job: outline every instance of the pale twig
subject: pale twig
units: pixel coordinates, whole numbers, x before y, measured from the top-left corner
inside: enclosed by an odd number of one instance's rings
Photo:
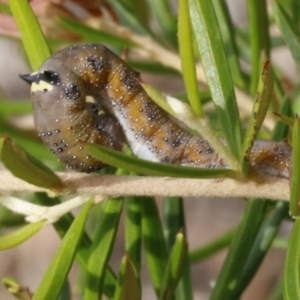
[[[18,198],[9,196],[0,196],[0,203],[12,211],[19,214],[26,216],[26,221],[33,223],[42,221],[47,219],[47,223],[53,223],[57,221],[60,217],[69,212],[75,208],[82,205],[92,198],[88,196],[81,195],[60,204],[48,207],[49,206],[43,206],[36,204],[34,204]]]
[[[0,197],[0,203],[12,211],[26,216],[26,221],[31,222],[39,222],[43,220],[47,220],[47,223],[53,223],[57,221],[60,217],[74,209],[84,204],[93,197],[86,195],[81,195],[60,204],[51,207],[34,204],[18,198],[10,196],[4,196]],[[102,198],[97,197],[97,202],[103,201],[106,197],[100,197]]]
[[[45,207],[31,203],[15,197],[4,195],[0,198],[0,203],[15,212],[25,215],[28,222],[38,222],[46,219],[48,223],[52,223],[58,220],[61,216],[82,205],[94,196],[97,196],[95,202],[100,202],[110,196],[168,196],[199,197],[203,196],[208,197],[236,197],[257,198],[277,200],[289,200],[289,181],[278,177],[254,176],[247,181],[240,181],[233,179],[226,178],[210,179],[193,179],[164,177],[103,175],[76,173],[58,173],[67,188],[56,193],[63,195],[72,194],[78,194],[79,196],[68,200],[61,204],[50,207]],[[5,194],[13,191],[18,192],[50,192],[45,189],[32,185],[17,178],[7,171],[0,171],[0,193]]]
[[[99,175],[93,174],[73,173],[57,173],[65,184],[67,188],[59,193],[64,194],[95,195],[118,196],[126,196],[130,195],[143,196],[168,196],[199,197],[203,196],[208,197],[238,197],[257,198],[279,200],[289,200],[290,189],[289,188],[289,180],[275,177],[256,175],[251,177],[245,181],[241,181],[227,178],[209,179],[193,179],[164,177],[134,176]],[[0,171],[0,193],[6,194],[13,191],[27,191],[31,192],[46,191],[46,189],[40,188],[27,183],[15,177],[7,171]]]

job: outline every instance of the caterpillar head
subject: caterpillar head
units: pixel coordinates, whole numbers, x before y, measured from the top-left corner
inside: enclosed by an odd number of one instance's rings
[[[75,74],[71,72],[63,75],[68,78],[63,78],[59,72],[45,69],[47,70],[41,70],[32,74],[20,75],[22,79],[31,85],[31,93],[35,108],[39,109],[39,107],[43,108],[47,108],[48,105],[53,105],[53,102],[68,100],[65,104],[71,107],[74,106],[83,105],[85,101],[85,95],[84,86]]]
[[[73,72],[60,72],[46,69],[42,66],[39,71],[31,74],[23,75],[19,76],[31,85],[31,97],[33,101],[34,120],[38,131],[41,134],[49,131],[49,127],[54,125],[55,123],[59,124],[72,122],[72,118],[85,109],[86,100],[84,86]]]
[[[122,144],[124,139],[122,129],[117,121],[105,108],[99,101],[92,103],[86,99],[91,95],[92,90],[97,99],[101,99],[99,86],[93,87],[96,83],[88,77],[94,75],[87,67],[76,60],[77,55],[70,55],[69,50],[62,50],[51,57],[43,64],[37,72],[30,74],[19,76],[24,80],[31,85],[31,93],[34,109],[34,118],[35,124],[40,136],[51,151],[55,155],[70,168],[80,171],[89,172],[97,170],[105,166],[102,162],[95,159],[86,152],[84,144],[88,142],[102,145],[114,149],[121,150]]]

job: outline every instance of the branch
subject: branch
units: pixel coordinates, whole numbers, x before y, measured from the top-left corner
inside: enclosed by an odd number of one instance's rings
[[[240,181],[233,179],[226,178],[210,179],[195,179],[162,177],[140,176],[125,176],[107,175],[87,174],[71,172],[58,173],[67,188],[58,192],[60,194],[99,195],[112,196],[126,196],[130,195],[143,196],[158,196],[207,197],[238,197],[257,198],[288,201],[290,193],[289,182],[287,179],[254,174],[246,181]],[[20,191],[34,192],[47,190],[30,184],[14,177],[12,174],[5,170],[0,172],[0,193],[5,194],[14,191]]]

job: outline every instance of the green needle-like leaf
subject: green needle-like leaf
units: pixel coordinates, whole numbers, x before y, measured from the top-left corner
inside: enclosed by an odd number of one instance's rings
[[[141,217],[141,201],[144,201],[138,197],[126,197],[126,223],[125,232],[126,242],[125,249],[129,256],[131,261],[134,265],[136,270],[140,273],[141,263],[141,252],[142,240]]]
[[[185,220],[184,203],[183,199],[180,197],[165,197],[163,204],[163,213],[164,233],[167,246],[169,253],[174,246],[178,233],[182,232],[186,232]],[[182,273],[182,275],[175,290],[175,298],[189,300],[193,299],[193,292],[192,287],[191,276],[190,263],[188,259],[185,258]]]
[[[224,169],[203,169],[191,167],[184,167],[173,165],[161,164],[135,158],[121,153],[95,144],[90,143],[84,146],[87,152],[101,161],[113,166],[130,171],[142,174],[160,176],[180,177],[203,178],[211,178],[229,176],[233,176],[234,172],[230,170]]]
[[[35,133],[34,136],[29,132],[12,125],[6,118],[0,118],[0,133],[1,135],[5,134],[14,140],[27,151],[34,156],[39,159],[45,159],[48,161],[53,161],[55,165],[57,160],[54,156],[46,147],[42,142],[36,138]]]
[[[299,69],[300,67],[300,35],[298,27],[293,21],[292,19],[281,5],[276,1],[274,1],[273,5],[274,17],[277,24],[281,31],[286,44],[288,47],[298,67]]]
[[[300,254],[299,256],[300,250],[300,218],[297,218],[295,223],[294,223],[292,231],[289,239],[289,243],[287,251],[287,255],[285,264],[284,277],[284,287],[283,291],[285,300],[291,300],[300,299]]]
[[[65,236],[57,251],[32,299],[35,300],[52,300],[56,299],[59,295],[70,269],[76,254],[77,249],[84,230],[89,211],[94,201],[89,201],[81,210],[70,228],[68,232]]]
[[[28,224],[4,236],[0,236],[0,251],[3,250],[15,247],[28,239],[38,232],[46,223],[47,222],[43,221],[41,222]]]
[[[28,0],[9,0],[10,7],[14,17],[17,23],[19,30],[21,34],[23,43],[30,62],[31,66],[33,70],[37,70],[44,60],[50,56],[51,52],[49,47],[46,41],[40,26]]]
[[[188,250],[187,242],[183,234],[184,233],[178,233],[176,237],[174,245],[171,253],[169,257],[168,263],[165,274],[164,283],[160,297],[161,300],[169,300],[173,299],[174,292],[183,273],[184,267],[187,257],[187,248]]]
[[[293,128],[293,139],[292,143],[293,153],[292,175],[291,186],[290,205],[290,209],[291,215],[295,217],[300,215],[299,214],[300,186],[299,184],[300,180],[300,155],[299,157],[300,149],[300,120],[299,116],[296,116]]]
[[[259,80],[259,71],[261,67],[261,58],[262,54],[266,59],[270,59],[270,54],[269,29],[267,9],[267,2],[264,0],[259,1],[255,0],[247,0],[248,6],[249,21],[250,25],[249,27],[250,31],[251,53],[251,94],[254,95],[257,89],[257,85]]]
[[[244,160],[248,161],[249,159],[250,151],[262,124],[268,110],[272,95],[273,89],[273,78],[271,66],[269,61],[264,63],[264,64],[259,81],[256,97],[248,127],[245,135],[245,139],[243,145],[243,154]]]
[[[283,219],[287,214],[288,207],[288,203],[283,201],[277,201],[274,208],[272,213],[267,216],[266,219],[262,225],[256,239],[251,251],[247,259],[247,263],[245,264],[243,272],[240,277],[234,293],[232,295],[232,299],[240,299],[242,294],[249,284],[254,277],[263,260],[267,254],[278,231],[280,225]]]
[[[232,291],[228,292],[228,297],[231,299],[239,299],[253,278],[272,244],[272,242],[283,219],[287,214],[287,207],[288,203],[279,201],[276,204],[270,201],[265,202],[266,207],[261,207],[262,204],[257,201],[252,204],[252,208],[248,211],[249,215],[252,214],[252,218],[249,218],[245,226],[244,233],[241,225],[237,230],[237,234],[246,235],[246,241],[241,239],[240,243],[238,246],[242,252],[248,252],[244,259],[239,258],[240,253],[237,253],[233,260],[241,260],[243,267],[242,271],[233,265],[232,273],[237,273],[236,276],[238,279],[235,286]],[[287,126],[281,123],[277,125],[271,138],[280,140],[287,136]],[[290,107],[289,102],[285,102],[280,112],[282,113],[290,115]],[[233,245],[236,240],[236,236],[232,242],[232,243]],[[257,219],[253,216],[257,213]],[[232,248],[235,248],[230,246],[230,253]]]
[[[158,297],[161,293],[163,285],[164,275],[166,271],[167,263],[168,258],[166,245],[163,234],[162,224],[159,215],[157,206],[155,201],[152,197],[147,197],[142,203],[142,227],[143,241],[147,263],[149,271],[153,286]]]
[[[164,110],[170,114],[176,116],[176,115],[172,108],[167,101],[167,97],[161,92],[156,89],[150,85],[146,83],[142,83],[142,86],[143,88],[152,100]]]
[[[134,14],[126,4],[122,1],[108,0],[108,2],[112,7],[114,10],[118,15],[122,23],[133,30],[134,32],[145,35],[148,35],[155,39],[157,39],[156,38],[149,26],[145,25],[136,14]]]
[[[141,292],[140,279],[132,261],[131,260],[129,255],[125,254],[122,260],[121,264],[118,278],[118,282],[115,294],[113,299],[116,300],[140,300],[141,298]]]
[[[119,2],[123,3],[123,6],[126,6],[128,10],[130,10],[135,17],[139,19],[140,22],[146,26],[149,26],[149,20],[151,23],[152,19],[150,21],[150,11],[147,3],[146,1],[148,0],[120,0]]]
[[[167,40],[173,47],[177,48],[177,37],[176,33],[177,33],[176,19],[172,12],[170,1],[166,0],[146,0],[150,8],[155,20],[156,20],[163,34],[165,40]]]
[[[76,260],[84,271],[88,272],[88,262],[91,248],[92,244],[91,240],[86,232],[83,232],[83,234],[77,249]],[[69,229],[73,223],[75,219],[71,213],[69,213],[62,216],[58,221],[54,223],[54,227],[61,239],[66,235]],[[104,285],[104,293],[108,296],[106,297],[112,298],[114,294],[116,283],[116,276],[113,272],[111,268],[107,266]],[[53,205],[57,205],[61,203],[58,198],[50,198],[47,194],[43,193],[36,193],[36,198],[38,202],[46,206]]]
[[[292,127],[294,123],[294,119],[289,117],[290,116],[292,115],[291,100],[290,98],[285,98],[282,104],[282,105],[279,118],[281,122],[277,122],[275,126],[275,128],[272,137],[275,140],[281,140],[287,137],[288,135],[290,125]],[[288,123],[282,120],[286,118],[289,120]]]
[[[7,169],[10,170],[13,175],[32,184],[43,187],[49,189],[58,190],[64,187],[64,186],[60,178],[49,168],[41,162],[27,152],[23,149],[16,143],[8,138],[7,136],[3,136],[0,140],[0,159]]]
[[[240,159],[241,153],[241,129],[233,85],[222,39],[214,11],[213,5],[211,1],[193,0],[188,0],[192,25],[195,33],[196,39],[201,56],[204,69],[211,92],[224,133],[227,144],[235,158]]]
[[[184,0],[180,0],[179,3],[178,32],[179,46],[179,50],[181,58],[183,76],[188,96],[191,106],[197,115],[201,116],[203,114],[198,89],[198,85],[195,66],[196,65],[193,47],[192,32],[189,12],[188,1]]]
[[[235,27],[229,11],[227,1],[212,0],[214,7],[219,26],[227,57],[233,81],[239,87],[244,89],[247,88],[246,76],[241,69],[240,62],[240,56],[237,47],[237,30]]]
[[[294,119],[290,117],[288,117],[284,115],[278,113],[274,113],[274,114],[279,120],[287,125],[292,127],[294,124]],[[289,99],[288,99],[289,101],[291,100]]]
[[[103,211],[103,216],[100,223],[98,225],[98,229],[95,235],[92,246],[90,250],[90,255],[88,265],[87,279],[85,287],[84,296],[85,299],[94,300],[98,300],[101,296],[103,292],[103,286],[105,275],[106,270],[114,242],[115,237],[118,227],[120,216],[122,211],[123,203],[123,199],[119,198],[113,199],[107,199]]]
[[[243,218],[240,223],[239,227],[232,241],[225,261],[211,295],[210,300],[231,300],[235,298],[231,297],[234,293],[241,275],[258,233],[261,225],[265,217],[266,212],[271,202],[259,200],[249,200]]]
[[[103,31],[97,30],[88,26],[85,25],[81,22],[70,19],[64,18],[65,17],[60,17],[59,21],[63,26],[72,31],[82,36],[82,41],[80,42],[90,42],[88,43],[96,42],[107,43],[113,46],[120,47],[130,48],[134,46],[135,45],[134,43],[127,40]]]
[[[185,229],[184,206],[183,199],[180,197],[165,197],[163,201],[163,215],[164,235],[169,253],[173,247],[178,233]]]

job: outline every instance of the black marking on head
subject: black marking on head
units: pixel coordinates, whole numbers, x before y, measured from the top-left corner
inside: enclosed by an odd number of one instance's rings
[[[58,73],[48,70],[46,70],[41,73],[40,72],[41,80],[42,80],[53,85],[59,85],[60,83],[60,78]]]
[[[39,83],[40,81],[44,81],[51,84],[52,85],[59,85],[60,83],[60,79],[58,74],[59,73],[48,70],[45,70],[45,71],[37,73],[20,75],[18,76],[25,81],[30,84],[35,83]]]

